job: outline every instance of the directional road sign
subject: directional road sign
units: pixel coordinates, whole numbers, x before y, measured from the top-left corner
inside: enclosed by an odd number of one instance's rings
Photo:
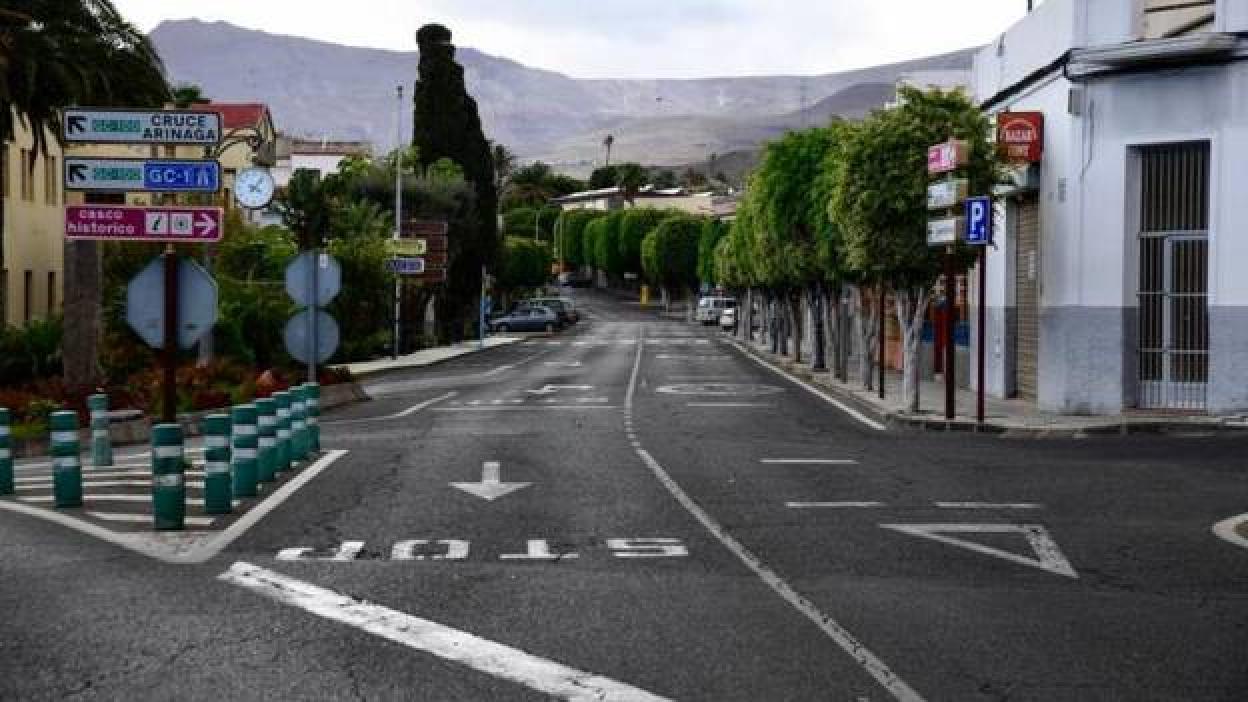
[[[927,239],[927,245],[945,245],[955,243],[964,225],[964,217],[949,217],[947,218],[930,220],[928,224]]]
[[[968,244],[975,245],[990,245],[992,241],[992,231],[993,215],[992,198],[988,196],[980,196],[966,199],[966,222],[965,239]]]
[[[178,271],[178,345],[182,348],[190,348],[214,326],[217,320],[217,286],[211,275],[193,260],[180,259]],[[164,345],[164,258],[158,256],[127,285],[126,322],[152,348],[161,349]]]
[[[400,257],[402,258],[393,258],[388,261],[391,271],[400,275],[417,275],[425,273],[425,260],[422,258]]]
[[[175,110],[117,110],[101,108],[69,108],[63,112],[64,140],[74,143],[184,144],[193,145],[215,145],[220,142],[222,131],[221,116],[218,112]]]
[[[219,162],[212,160],[163,160],[84,158],[67,157],[65,161],[65,187],[70,190],[137,192],[218,192],[221,185],[221,168]]]
[[[328,254],[314,251],[305,251],[297,256],[287,267],[285,273],[286,291],[298,307],[314,306],[321,307],[328,305],[341,290],[342,270],[338,261]],[[317,273],[317,290],[314,301],[310,290],[312,278],[311,267],[315,265],[320,267]]]
[[[315,362],[321,364],[330,359],[339,346],[340,340],[340,331],[335,319],[322,309],[305,308],[289,320],[284,331],[284,340],[288,353],[296,360],[302,363],[312,363],[311,355],[315,351]],[[312,314],[316,314],[316,335],[313,341],[312,322]]]
[[[178,206],[174,207],[137,207],[109,205],[66,206],[65,229],[66,238],[70,240],[117,240],[202,243],[220,241],[222,234],[222,209],[215,207]]]
[[[426,254],[429,249],[427,239],[398,239],[388,241],[390,251],[394,256],[403,257],[422,256]]]
[[[936,210],[953,208],[966,199],[969,193],[969,181],[965,179],[953,179],[933,183],[928,186],[927,199],[929,210]]]

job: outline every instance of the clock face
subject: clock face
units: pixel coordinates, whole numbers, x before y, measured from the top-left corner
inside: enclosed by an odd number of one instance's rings
[[[248,168],[237,175],[235,181],[235,199],[243,208],[258,209],[267,206],[273,198],[275,187],[273,178],[266,169],[256,168]]]

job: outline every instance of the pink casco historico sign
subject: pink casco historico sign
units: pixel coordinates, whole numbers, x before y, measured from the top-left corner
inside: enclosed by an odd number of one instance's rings
[[[142,207],[99,205],[84,205],[66,207],[65,230],[66,238],[72,240],[111,240],[206,243],[220,241],[222,233],[222,209],[217,207]]]

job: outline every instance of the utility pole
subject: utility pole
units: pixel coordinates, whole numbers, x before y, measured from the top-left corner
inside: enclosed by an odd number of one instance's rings
[[[397,88],[396,134],[395,181],[395,225],[393,239],[397,242],[400,238],[402,227],[402,175],[403,141],[402,137],[403,87],[401,83]],[[392,354],[393,359],[398,359],[401,334],[401,276],[396,273],[394,287],[394,316]]]

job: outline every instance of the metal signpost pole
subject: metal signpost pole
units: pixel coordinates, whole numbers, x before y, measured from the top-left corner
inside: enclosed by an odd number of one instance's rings
[[[985,421],[985,369],[986,347],[986,273],[987,251],[985,246],[981,246],[978,260],[979,276],[977,320],[978,335],[977,342],[977,386],[976,415],[977,423],[982,425]]]
[[[877,335],[878,357],[878,397],[884,400],[886,392],[885,388],[886,376],[885,368],[886,332],[885,308],[886,294],[884,285],[881,281],[879,290],[878,313],[879,318]]]
[[[946,339],[944,365],[945,377],[945,418],[951,420],[956,417],[956,344],[954,338],[956,325],[954,315],[956,308],[956,284],[954,270],[954,247],[950,245],[945,248],[944,261],[944,281],[946,293],[946,307],[945,330]]]
[[[394,241],[401,239],[402,220],[402,142],[403,85],[398,85],[397,90],[397,100],[398,104],[396,126],[395,191],[395,220]],[[394,288],[394,317],[392,359],[398,359],[401,333],[401,294],[402,290],[401,277],[396,273]]]
[[[167,244],[164,256],[164,321],[162,359],[164,368],[162,395],[163,399],[161,417],[162,423],[176,423],[176,379],[178,338],[177,334],[178,324],[178,262],[174,244]]]
[[[312,303],[308,308],[308,324],[307,353],[306,357],[308,382],[316,382],[317,355],[319,351],[317,323],[320,309],[318,272],[320,265],[320,251],[319,246],[313,249],[313,261],[308,274],[308,298]]]
[[[485,349],[486,324],[486,296],[487,274],[486,267],[483,265],[481,269],[481,284],[479,306],[479,348]]]

